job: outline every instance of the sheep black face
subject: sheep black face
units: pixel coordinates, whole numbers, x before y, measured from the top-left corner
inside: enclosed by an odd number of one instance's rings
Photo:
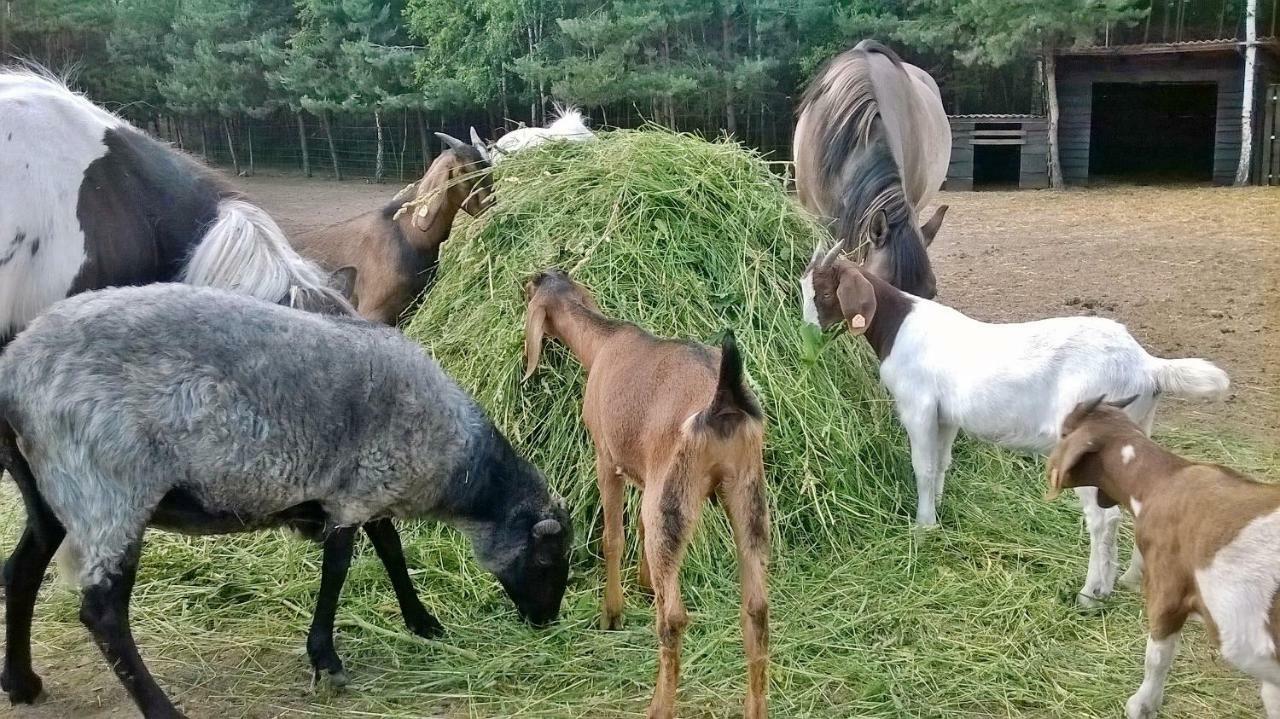
[[[524,620],[537,627],[547,626],[557,618],[568,578],[572,531],[568,513],[562,499],[558,498],[540,512],[523,507],[517,509],[503,522],[494,527],[483,546],[477,546],[477,556],[483,566],[496,576]]]

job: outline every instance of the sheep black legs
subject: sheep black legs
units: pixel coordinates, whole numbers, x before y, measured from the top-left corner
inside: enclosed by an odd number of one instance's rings
[[[313,667],[313,677],[318,678],[323,670],[335,686],[343,686],[349,682],[341,660],[337,655],[334,645],[333,633],[336,611],[341,590],[346,578],[353,552],[356,527],[338,527],[326,536],[323,546],[322,574],[315,612],[307,640],[307,652]]]
[[[0,686],[8,695],[11,703],[32,703],[42,692],[42,682],[34,672],[31,662],[30,632],[35,601],[45,571],[65,532],[55,519],[52,524],[45,526],[46,537],[39,539],[30,524],[25,530],[13,554],[6,563],[4,575],[6,594],[6,651],[3,671],[0,675]]]
[[[84,588],[80,612],[81,622],[88,628],[107,661],[138,707],[145,719],[181,719],[184,715],[176,709],[155,681],[140,656],[129,625],[129,601],[136,577],[141,543],[136,541],[126,552],[121,561],[118,574],[110,575],[101,582]]]
[[[444,632],[443,626],[423,605],[416,594],[409,576],[398,532],[390,519],[383,519],[364,524],[364,529],[383,565],[393,586],[402,615],[409,630],[421,637],[430,638],[441,636]]]

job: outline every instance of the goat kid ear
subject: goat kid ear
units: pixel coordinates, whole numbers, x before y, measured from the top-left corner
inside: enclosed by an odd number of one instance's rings
[[[925,248],[930,247],[943,222],[943,220],[950,206],[944,204],[938,207],[929,221],[924,225],[920,229],[924,242]]]
[[[1107,402],[1108,405],[1120,409],[1126,408],[1139,398],[1140,394],[1136,394],[1123,399],[1115,401]]]
[[[1064,489],[1082,486],[1093,486],[1092,482],[1084,481],[1073,473],[1076,466],[1086,455],[1096,452],[1098,448],[1094,438],[1086,432],[1075,431],[1063,438],[1054,449],[1048,461],[1048,474],[1049,486],[1045,499],[1051,501],[1057,498]]]
[[[531,304],[526,315],[524,338],[524,349],[526,369],[522,380],[528,380],[534,372],[540,359],[546,313],[543,307]]]
[[[357,274],[357,269],[353,266],[345,266],[333,272],[330,276],[330,284],[333,289],[343,296],[348,302],[355,303],[355,294]]]
[[[836,294],[842,316],[851,335],[863,335],[874,319],[877,305],[873,286],[860,271],[848,264],[841,264],[837,269],[838,274]]]

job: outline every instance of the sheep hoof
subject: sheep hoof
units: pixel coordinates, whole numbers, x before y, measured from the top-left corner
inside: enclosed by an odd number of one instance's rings
[[[0,676],[0,688],[7,693],[11,704],[32,704],[42,694],[42,680],[33,671],[16,677],[11,674],[10,670],[6,669]]]
[[[312,678],[312,687],[313,691],[320,682],[322,674],[326,677],[331,686],[337,689],[341,689],[349,684],[349,677],[343,668],[334,669],[326,669],[314,668]]]
[[[445,629],[438,619],[429,613],[424,613],[423,615],[411,618],[406,617],[406,624],[409,630],[414,634],[420,637],[428,639],[439,638],[445,634]]]

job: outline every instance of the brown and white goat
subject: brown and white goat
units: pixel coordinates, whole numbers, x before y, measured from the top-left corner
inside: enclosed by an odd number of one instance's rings
[[[635,325],[604,316],[587,290],[556,269],[539,274],[525,286],[528,305],[525,328],[526,380],[537,367],[544,334],[563,341],[588,371],[582,415],[597,451],[597,477],[603,510],[606,575],[602,628],[620,628],[623,606],[620,565],[623,543],[624,477],[639,488],[642,496],[640,582],[654,589],[660,654],[657,686],[647,713],[650,718],[673,718],[679,673],[681,641],[688,619],[680,594],[678,571],[704,502],[715,494],[728,514],[737,547],[742,596],[741,622],[748,661],[748,689],[744,715],[749,719],[767,717],[768,608],[766,582],[769,524],[762,455],[764,415],[742,377],[742,361],[731,333],[727,334],[720,350],[694,342],[657,338]]]
[[[394,325],[406,309],[434,280],[441,245],[449,238],[455,217],[459,209],[475,217],[487,207],[492,193],[488,156],[482,145],[469,145],[442,133],[435,133],[450,147],[435,159],[422,179],[399,193],[384,207],[333,225],[296,236],[291,242],[299,252],[332,270],[348,265],[356,269],[353,303],[364,318],[377,322]]]
[[[1136,542],[1145,560],[1143,591],[1149,629],[1143,682],[1125,706],[1128,719],[1148,719],[1157,715],[1162,700],[1164,683],[1177,648],[1178,636],[1186,620],[1199,615],[1226,661],[1260,681],[1262,699],[1269,719],[1280,719],[1280,661],[1276,658],[1280,634],[1280,499],[1280,486],[1258,483],[1229,468],[1186,460],[1156,445],[1121,409],[1128,401],[1107,405],[1099,398],[1076,407],[1064,421],[1061,439],[1049,458],[1050,499],[1066,488],[1095,487],[1101,504],[1125,506],[1134,516]]]

